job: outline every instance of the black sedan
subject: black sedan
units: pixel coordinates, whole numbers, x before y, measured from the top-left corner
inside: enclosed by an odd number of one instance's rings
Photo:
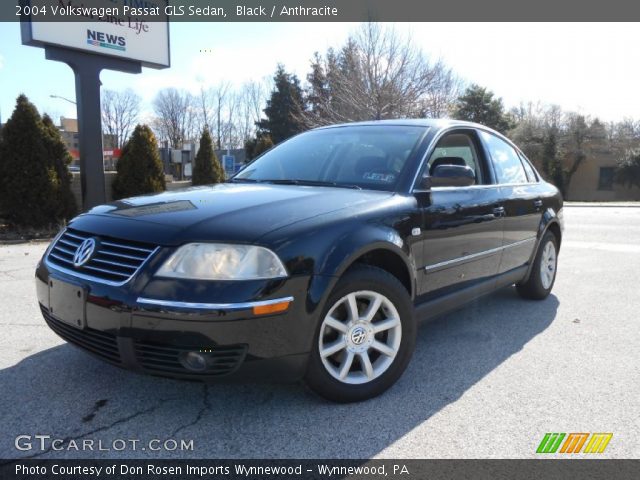
[[[398,379],[409,362],[415,344],[417,320],[441,314],[496,289],[515,284],[520,295],[529,299],[545,299],[553,287],[563,228],[561,196],[556,188],[543,180],[520,150],[504,136],[480,125],[457,121],[399,120],[330,126],[303,133],[277,146],[250,163],[226,183],[123,200],[97,207],[73,220],[53,241],[36,270],[37,295],[45,322],[64,339],[113,364],[139,372],[208,381],[224,378],[302,380],[318,394],[336,401],[358,401],[380,394]]]

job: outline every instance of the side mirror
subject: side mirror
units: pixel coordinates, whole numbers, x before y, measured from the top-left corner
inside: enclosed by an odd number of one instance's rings
[[[463,187],[470,186],[475,184],[475,173],[470,167],[457,165],[442,164],[437,166],[430,177],[430,187],[450,187],[448,186]]]

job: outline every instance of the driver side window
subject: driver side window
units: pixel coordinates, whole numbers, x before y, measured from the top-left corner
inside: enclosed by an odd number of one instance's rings
[[[468,166],[473,170],[476,179],[475,184],[478,185],[483,183],[483,174],[476,144],[469,133],[455,132],[447,134],[439,140],[427,163],[425,172],[432,176],[436,167],[440,165],[451,165]]]

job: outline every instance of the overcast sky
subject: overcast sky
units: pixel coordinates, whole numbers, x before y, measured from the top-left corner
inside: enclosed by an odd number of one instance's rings
[[[487,87],[503,98],[507,108],[528,100],[559,104],[563,108],[599,117],[606,121],[629,117],[640,118],[640,54],[637,24],[497,23],[493,24],[475,23],[399,23],[394,28],[411,35],[415,43],[433,58],[441,58],[468,82],[474,82]],[[304,80],[313,51],[325,51],[328,46],[339,47],[358,24],[340,23],[176,23],[171,24],[171,49],[172,67],[165,70],[144,69],[140,76],[104,71],[102,78],[103,88],[116,89],[132,88],[144,98],[146,111],[150,111],[150,102],[159,89],[170,86],[196,91],[224,80],[239,84],[247,80],[272,75],[279,61]],[[74,99],[73,74],[67,65],[45,60],[43,49],[21,46],[18,23],[0,23],[0,105],[3,122],[11,114],[17,94],[24,92],[39,108],[55,117],[64,116],[75,117],[75,106],[64,101],[50,98],[52,94]],[[199,53],[206,48],[210,53]]]

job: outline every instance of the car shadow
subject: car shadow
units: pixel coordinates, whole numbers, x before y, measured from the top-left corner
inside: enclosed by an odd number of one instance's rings
[[[0,370],[0,422],[4,434],[0,440],[0,458],[20,458],[33,456],[83,458],[369,458],[379,453],[461,396],[550,325],[555,318],[559,302],[553,294],[543,302],[522,301],[512,288],[507,288],[421,326],[413,359],[400,381],[382,396],[362,403],[345,405],[329,403],[308,392],[303,386],[271,383],[205,385],[135,374],[103,363],[67,344],[61,344],[25,358],[14,366]],[[45,441],[44,452],[36,439],[31,439],[32,449],[19,450],[14,446],[17,435],[47,435],[64,440],[57,452]],[[193,450],[185,451],[180,449],[153,451],[145,447],[151,439],[193,439]],[[93,449],[68,449],[72,443],[79,444],[84,440],[94,440]],[[116,439],[126,439],[128,447],[123,451],[114,450]],[[134,452],[130,446],[132,438],[139,441]],[[27,448],[30,441],[22,439],[21,448]]]

